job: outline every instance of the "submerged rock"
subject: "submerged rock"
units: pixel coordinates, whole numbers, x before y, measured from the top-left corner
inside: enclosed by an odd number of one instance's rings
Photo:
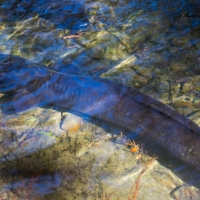
[[[74,132],[78,131],[81,127],[81,126],[83,123],[83,119],[81,117],[68,113],[65,118],[61,123],[61,129],[67,131]]]

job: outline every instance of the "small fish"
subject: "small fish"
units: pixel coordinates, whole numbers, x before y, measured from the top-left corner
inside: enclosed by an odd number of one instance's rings
[[[169,106],[162,103],[142,93],[136,89],[125,85],[100,78],[87,77],[67,74],[54,71],[42,65],[33,63],[17,56],[12,56],[0,54],[0,93],[15,93],[12,103],[12,108],[17,112],[24,111],[38,105],[42,102],[57,105],[65,108],[69,108],[123,127],[131,131],[132,135],[128,137],[142,137],[162,148],[171,155],[176,158],[186,162],[188,164],[200,169],[200,127],[183,115]]]

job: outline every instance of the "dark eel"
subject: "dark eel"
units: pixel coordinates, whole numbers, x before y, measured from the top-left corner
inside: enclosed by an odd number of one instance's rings
[[[39,64],[33,63],[17,56],[12,56],[0,54],[0,92],[5,94],[10,93],[16,93],[13,99],[12,108],[17,112],[24,111],[43,102],[48,103],[75,110],[106,121],[129,129],[132,133],[146,138],[164,149],[173,156],[199,169],[200,169],[200,127],[184,116],[169,106],[162,103],[150,97],[131,87],[100,78],[86,77],[66,74],[57,72]]]

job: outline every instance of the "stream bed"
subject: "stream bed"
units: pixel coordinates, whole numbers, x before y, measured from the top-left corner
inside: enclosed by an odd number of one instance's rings
[[[44,65],[55,71],[74,75],[100,77],[134,87],[146,94],[174,108],[200,126],[200,4],[198,0],[178,0],[174,1],[156,0],[75,0],[58,1],[54,0],[5,0],[0,0],[0,53],[20,56],[30,61]],[[5,111],[9,103],[9,96],[6,102],[0,101],[2,108],[0,114],[0,200],[46,200],[76,200],[118,200],[150,200],[168,199],[200,200],[200,173],[195,169],[165,154],[147,141],[133,141],[126,137],[126,130],[103,121],[50,105],[46,107],[36,107],[26,112],[9,114]]]

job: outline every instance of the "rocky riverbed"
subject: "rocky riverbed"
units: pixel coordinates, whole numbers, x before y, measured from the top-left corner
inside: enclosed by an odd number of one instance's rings
[[[200,4],[196,1],[159,1],[103,0],[95,1],[85,0],[73,5],[72,1],[67,1],[71,7],[60,4],[56,1],[44,1],[41,6],[36,0],[29,6],[26,1],[8,1],[0,0],[0,53],[18,55],[32,61],[43,64],[55,70],[66,73],[101,77],[132,86],[174,108],[191,119],[199,125],[200,108],[200,38],[199,34],[200,26]],[[162,154],[161,150],[156,149],[150,144],[148,155],[143,149],[146,141],[131,141],[124,136],[125,131],[119,127],[113,127],[109,124],[67,111],[62,116],[59,109],[51,106],[47,108],[35,108],[25,113],[17,114],[6,114],[6,102],[1,113],[0,143],[1,153],[0,176],[0,199],[114,199],[156,199],[199,199],[200,193],[199,173],[174,159]],[[63,26],[71,18],[66,14],[74,9],[73,16],[78,21],[77,26]],[[58,11],[65,14],[63,19],[55,15]]]

